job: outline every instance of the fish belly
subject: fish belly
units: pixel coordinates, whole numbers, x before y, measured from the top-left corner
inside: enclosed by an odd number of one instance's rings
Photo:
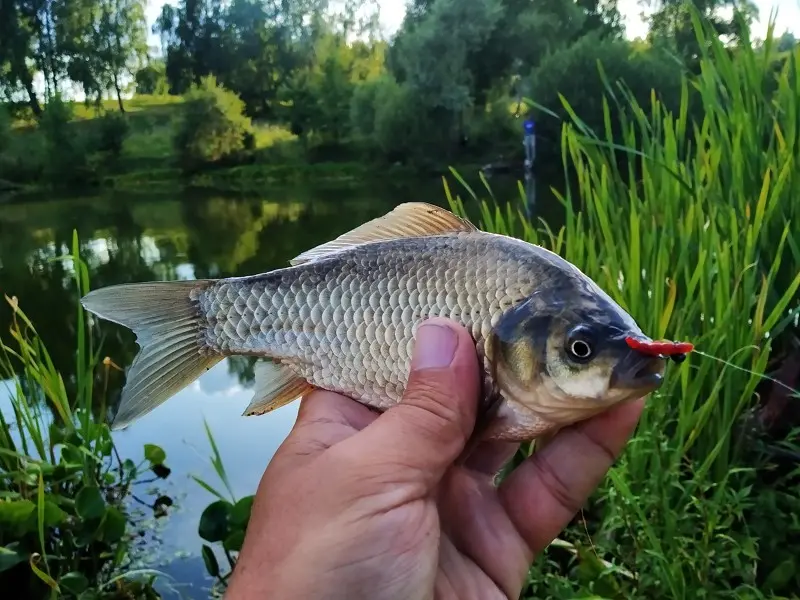
[[[206,290],[199,300],[208,321],[204,342],[217,352],[268,357],[286,365],[314,386],[344,394],[375,408],[384,410],[402,398],[409,371],[417,325],[429,317],[442,316],[459,322],[471,331],[484,371],[485,385],[491,385],[484,347],[493,325],[503,312],[529,293],[532,283],[521,261],[480,236],[460,234],[371,244],[321,260],[255,277],[223,280]]]

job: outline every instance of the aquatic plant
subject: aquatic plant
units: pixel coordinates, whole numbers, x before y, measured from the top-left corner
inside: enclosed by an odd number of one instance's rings
[[[0,587],[24,598],[77,597],[83,600],[115,597],[158,598],[152,586],[156,571],[132,568],[131,550],[137,537],[127,505],[132,487],[147,470],[158,479],[169,475],[164,451],[156,445],[146,445],[138,459],[120,457],[105,418],[104,397],[96,410],[98,379],[102,390],[113,365],[108,359],[101,361],[90,324],[86,321],[82,306],[78,307],[75,326],[77,340],[74,371],[67,382],[55,368],[47,347],[15,297],[4,297],[14,310],[9,341],[0,341],[0,371],[10,398],[10,414],[0,413]],[[78,239],[73,235],[73,254],[65,258],[71,262],[78,296],[89,291],[88,270],[80,257]]]
[[[772,26],[762,48],[753,49],[748,38],[736,49],[727,48],[694,16],[695,29],[703,51],[700,74],[683,79],[680,109],[673,114],[653,95],[650,106],[640,106],[622,83],[608,82],[603,105],[606,117],[605,131],[590,130],[562,96],[562,102],[572,119],[562,127],[562,157],[567,183],[565,191],[554,190],[565,211],[565,225],[557,230],[530,222],[523,207],[496,202],[485,179],[489,199],[483,199],[456,175],[474,201],[466,203],[444,183],[453,209],[466,216],[477,203],[482,228],[540,243],[578,265],[628,311],[651,337],[691,340],[698,349],[681,365],[668,365],[665,386],[650,398],[636,435],[584,515],[532,570],[527,593],[537,598],[570,596],[580,591],[610,598],[696,598],[702,593],[716,597],[772,597],[798,589],[800,479],[799,453],[788,450],[800,437],[790,432],[779,443],[762,434],[767,424],[759,410],[759,396],[788,387],[768,380],[770,357],[797,338],[800,237],[791,223],[800,217],[800,79],[797,75],[798,50],[775,65]],[[705,111],[696,122],[688,117],[690,102],[701,100]],[[619,123],[610,122],[610,113],[619,113]],[[788,386],[795,403],[799,395]]]
[[[208,575],[216,579],[215,590],[224,590],[235,567],[238,554],[242,547],[255,495],[250,495],[237,499],[230,485],[221,455],[208,423],[204,421],[205,430],[212,450],[211,463],[217,476],[224,486],[227,496],[220,492],[216,488],[197,476],[191,476],[197,483],[216,498],[204,509],[198,524],[198,535],[209,544],[202,544],[201,553]],[[219,544],[228,564],[227,570],[220,566],[219,560],[212,544]]]

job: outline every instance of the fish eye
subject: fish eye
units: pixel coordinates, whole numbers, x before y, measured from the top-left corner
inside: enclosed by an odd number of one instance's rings
[[[591,359],[594,354],[594,345],[591,338],[590,332],[584,327],[577,327],[570,332],[568,339],[568,343],[567,347],[570,358],[577,362],[585,362]]]

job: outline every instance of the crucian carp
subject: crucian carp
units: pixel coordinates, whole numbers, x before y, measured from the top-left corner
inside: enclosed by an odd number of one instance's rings
[[[484,424],[481,439],[529,441],[658,389],[663,379],[667,355],[678,358],[692,349],[691,344],[656,343],[644,334],[632,317],[574,265],[546,249],[514,238],[485,232],[448,211],[425,203],[407,203],[295,258],[287,267],[257,275],[219,279],[125,284],[90,291],[81,302],[93,314],[132,329],[141,347],[128,372],[113,427],[125,426],[160,405],[228,355],[257,356],[254,396],[244,414],[263,414],[288,403],[316,388],[338,392],[381,412],[401,400],[406,387],[417,325],[431,316],[453,318],[471,331],[482,368]]]

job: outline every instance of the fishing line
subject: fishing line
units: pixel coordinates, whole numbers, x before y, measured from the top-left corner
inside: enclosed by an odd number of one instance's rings
[[[701,351],[695,348],[692,352],[711,359],[738,370],[761,378],[772,382],[784,388],[789,391],[794,395],[800,396],[800,390],[791,387],[778,380],[763,373],[756,372],[737,365],[731,362]]]

